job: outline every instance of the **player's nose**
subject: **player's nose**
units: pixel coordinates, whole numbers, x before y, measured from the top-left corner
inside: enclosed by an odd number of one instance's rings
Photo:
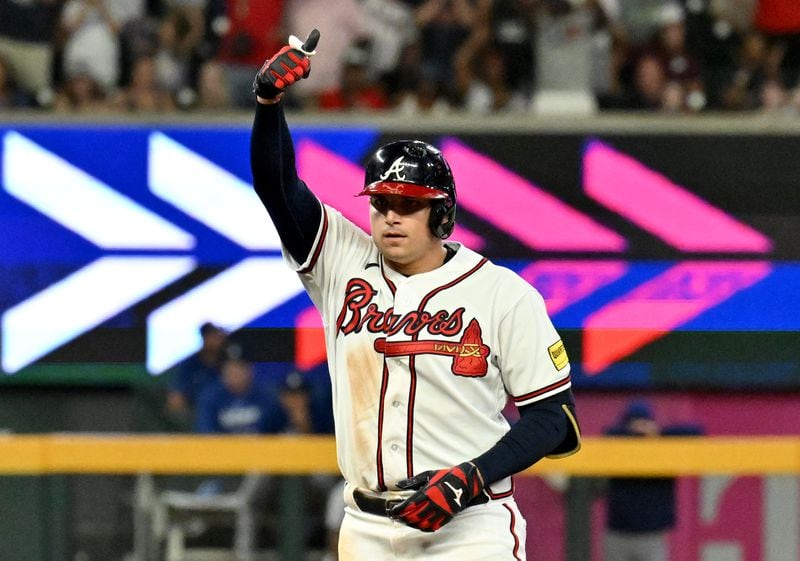
[[[401,215],[402,214],[396,211],[393,207],[389,207],[384,214],[385,220],[387,224],[393,224],[398,222]]]

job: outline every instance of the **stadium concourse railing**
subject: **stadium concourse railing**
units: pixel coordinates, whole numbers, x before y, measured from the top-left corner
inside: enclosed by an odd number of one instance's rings
[[[302,528],[303,514],[295,512],[302,487],[292,484],[293,476],[324,473],[339,474],[333,437],[308,436],[219,436],[99,433],[55,433],[51,434],[0,436],[0,475],[133,475],[137,477],[133,533],[134,557],[139,561],[150,561],[154,547],[143,505],[152,499],[152,476],[172,474],[240,474],[253,471],[288,477],[280,512],[283,528]],[[800,437],[775,436],[771,437],[665,437],[657,439],[634,439],[603,437],[585,437],[581,452],[568,458],[541,461],[524,473],[530,476],[556,474],[579,478],[619,476],[800,475]],[[300,532],[282,532],[279,548],[282,559],[301,559],[304,546]],[[568,560],[580,558],[584,553],[573,554],[567,551]],[[575,527],[566,532],[585,532],[587,528]]]

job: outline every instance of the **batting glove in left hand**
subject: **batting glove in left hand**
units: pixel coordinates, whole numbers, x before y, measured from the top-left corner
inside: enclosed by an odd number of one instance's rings
[[[397,483],[399,489],[417,489],[417,492],[401,503],[393,507],[389,512],[391,517],[423,532],[434,532],[452,520],[456,514],[467,507],[469,503],[483,491],[484,485],[483,479],[477,467],[472,462],[465,462],[451,468],[434,471],[427,471]]]
[[[304,42],[294,36],[289,37],[289,44],[285,46],[271,58],[265,62],[255,77],[253,84],[253,90],[260,98],[268,100],[275,99],[281,95],[287,87],[299,80],[308,77],[310,73],[310,57],[316,53],[315,49],[320,37],[319,31],[315,28]]]

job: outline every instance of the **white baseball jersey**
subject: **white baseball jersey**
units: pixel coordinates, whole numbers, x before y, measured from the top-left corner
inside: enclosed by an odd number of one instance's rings
[[[333,209],[323,206],[323,218],[313,247],[305,263],[297,263],[284,251],[287,260],[295,268],[323,319],[332,384],[339,467],[350,484],[378,492],[395,489],[395,483],[422,471],[449,467],[474,458],[492,447],[510,428],[502,412],[510,395],[518,406],[528,404],[570,388],[570,368],[562,341],[550,321],[541,295],[517,274],[456,243],[457,253],[439,269],[407,277],[389,268],[370,236]],[[490,495],[497,497],[511,495],[510,478],[492,484]]]

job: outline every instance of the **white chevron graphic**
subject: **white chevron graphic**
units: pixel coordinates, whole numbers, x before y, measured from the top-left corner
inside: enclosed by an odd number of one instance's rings
[[[104,257],[97,260],[6,311],[2,317],[2,369],[10,374],[15,372],[83,333],[95,327],[192,270],[196,264],[191,257]]]
[[[149,136],[148,182],[152,192],[232,241],[248,250],[277,250],[281,248],[278,234],[254,191],[251,185],[163,134],[156,132]]]
[[[23,136],[12,131],[3,136],[2,181],[7,192],[101,248],[108,249],[191,249],[196,245],[194,237],[78,168]]]
[[[304,291],[297,275],[278,257],[252,257],[244,260],[151,313],[147,321],[147,370],[153,374],[161,373],[198,350],[202,344],[198,328],[206,321],[212,321],[231,330],[238,329]]]

